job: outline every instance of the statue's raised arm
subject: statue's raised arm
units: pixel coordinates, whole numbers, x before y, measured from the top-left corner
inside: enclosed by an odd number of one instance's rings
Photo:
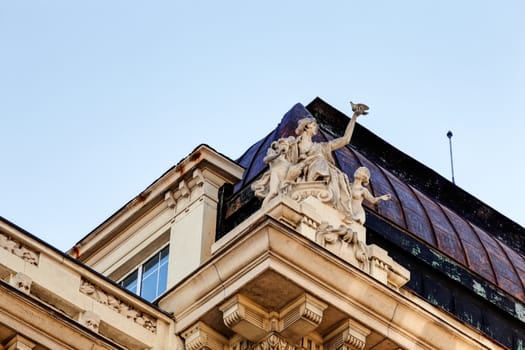
[[[252,184],[255,195],[264,199],[263,206],[267,205],[270,200],[281,194],[299,200],[308,196],[314,196],[338,210],[344,215],[346,222],[351,222],[353,217],[352,207],[351,185],[346,174],[336,166],[332,152],[345,146],[350,142],[357,118],[361,115],[366,115],[368,108],[365,104],[352,104],[353,115],[342,137],[325,142],[317,142],[312,139],[319,132],[319,127],[315,118],[307,117],[299,120],[295,132],[296,136],[284,139],[280,139],[272,144],[264,161],[268,164],[270,169],[258,180]]]
[[[331,150],[333,151],[341,148],[349,144],[354,130],[356,121],[359,116],[368,114],[369,107],[364,104],[358,103],[360,104],[355,104],[351,102],[352,110],[354,112],[350,121],[346,128],[344,135],[342,137],[335,139],[330,142]]]

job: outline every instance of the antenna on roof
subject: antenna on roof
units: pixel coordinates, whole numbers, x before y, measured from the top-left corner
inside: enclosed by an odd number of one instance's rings
[[[453,184],[455,184],[454,172],[453,159],[452,146],[452,142],[451,140],[453,135],[452,131],[449,130],[446,135],[447,136],[449,140],[450,158],[451,165],[452,179]]]

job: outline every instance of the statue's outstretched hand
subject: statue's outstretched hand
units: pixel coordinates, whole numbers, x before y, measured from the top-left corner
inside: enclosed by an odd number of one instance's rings
[[[391,194],[386,194],[381,196],[380,195],[380,199],[384,201],[390,200],[391,198]]]

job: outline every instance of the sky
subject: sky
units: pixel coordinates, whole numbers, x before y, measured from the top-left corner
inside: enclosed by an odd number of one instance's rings
[[[482,1],[259,1],[110,1],[0,0],[0,215],[61,250],[66,251],[203,142],[233,159],[277,126],[282,116],[297,102],[307,104],[317,96],[350,116],[349,100],[369,104],[371,113],[358,122],[402,151],[449,179],[451,171],[447,130],[451,130],[456,185],[522,226],[525,222],[524,149],[525,118],[522,105],[525,100],[525,1]]]

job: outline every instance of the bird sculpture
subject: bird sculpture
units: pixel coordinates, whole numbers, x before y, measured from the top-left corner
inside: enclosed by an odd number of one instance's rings
[[[359,115],[367,115],[368,113],[369,107],[364,104],[360,103],[355,104],[351,101],[350,100],[351,107],[353,112]]]

